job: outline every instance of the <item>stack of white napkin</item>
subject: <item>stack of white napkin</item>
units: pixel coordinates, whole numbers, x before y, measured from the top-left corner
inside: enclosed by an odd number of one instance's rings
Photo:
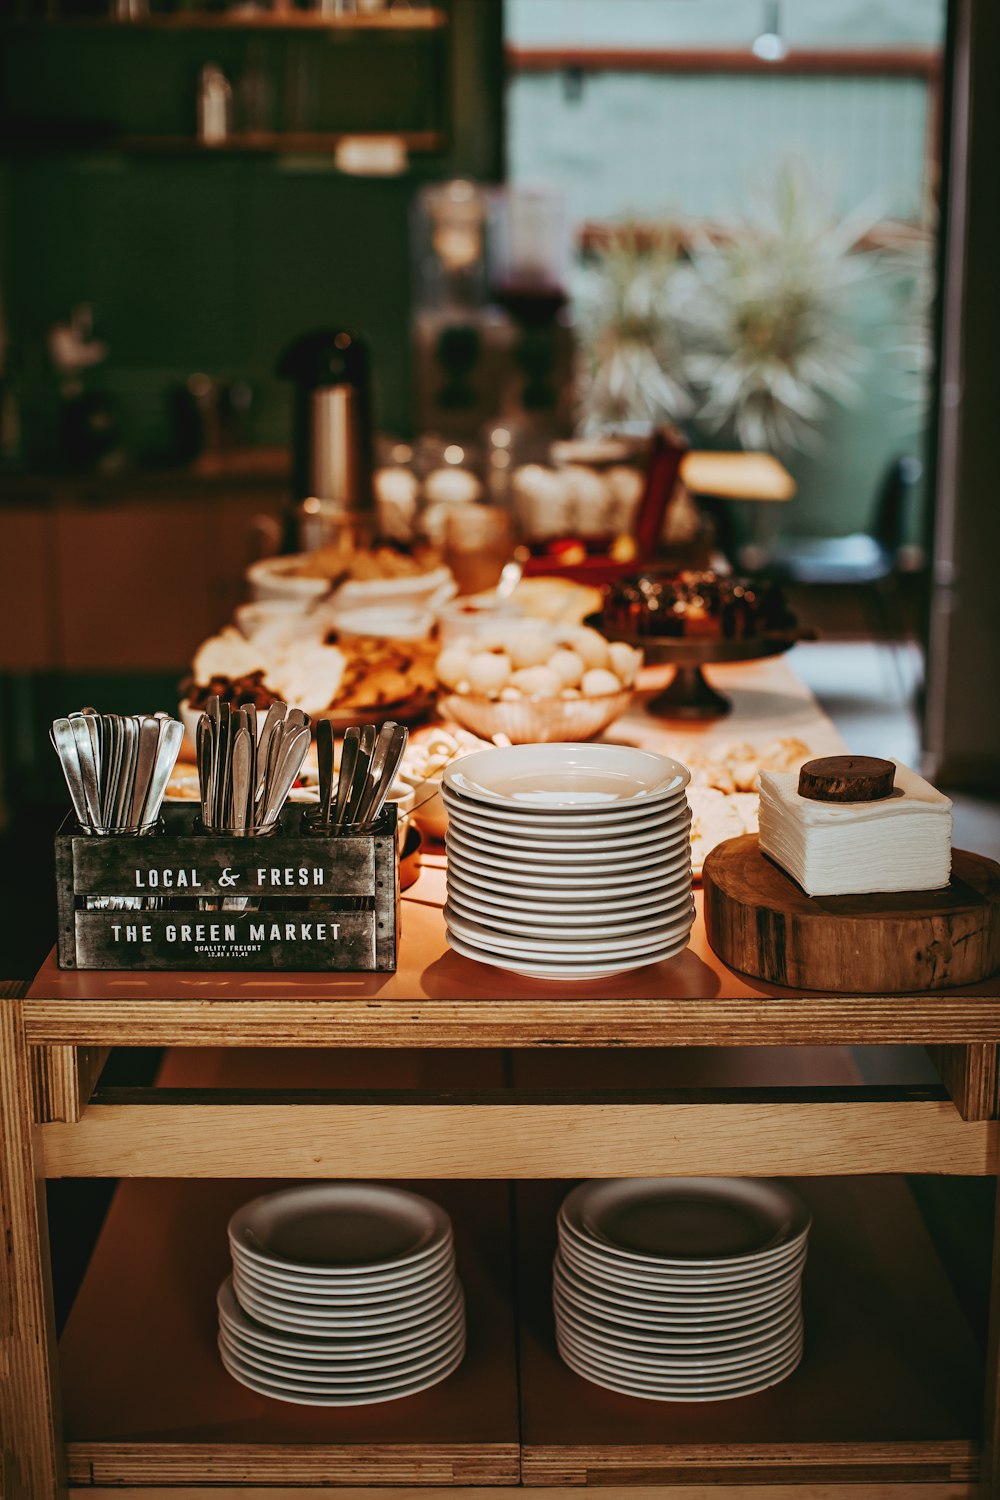
[[[946,887],[951,879],[952,801],[905,766],[896,762],[893,795],[877,801],[844,803],[825,802],[803,798],[797,791],[798,773],[760,772],[760,847],[812,896],[933,890]]]

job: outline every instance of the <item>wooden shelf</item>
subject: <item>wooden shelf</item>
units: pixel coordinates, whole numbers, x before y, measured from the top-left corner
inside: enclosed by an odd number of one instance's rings
[[[439,131],[412,131],[387,129],[383,131],[283,132],[234,135],[231,139],[210,146],[193,136],[167,134],[110,136],[83,140],[72,138],[0,138],[0,148],[20,152],[63,151],[78,155],[191,155],[226,158],[238,155],[329,155],[343,140],[399,138],[411,154],[429,154],[446,150],[447,135]]]
[[[207,145],[193,137],[165,135],[123,136],[110,149],[131,153],[154,154],[190,153],[202,156],[252,154],[331,154],[339,143],[347,139],[379,139],[389,136],[402,140],[410,153],[431,153],[444,150],[448,139],[442,131],[399,131],[389,129],[379,132],[286,132],[235,135],[219,145]]]
[[[262,11],[256,14],[230,14],[222,12],[182,12],[152,15],[132,21],[121,21],[106,17],[8,20],[1,24],[5,32],[43,28],[51,30],[101,30],[122,32],[165,31],[264,31],[303,30],[325,32],[367,32],[396,33],[437,31],[447,26],[447,12],[435,7],[406,10],[385,10],[371,13],[333,16],[307,10]]]
[[[671,1049],[655,1053],[517,1053],[505,1071],[497,1051],[295,1050],[274,1054],[264,1050],[177,1048],[167,1052],[156,1087],[100,1089],[74,1123],[51,1122],[39,1126],[46,1177],[196,1176],[229,1178],[294,1175],[302,1178],[407,1176],[491,1179],[646,1174],[806,1174],[935,1171],[979,1176],[997,1160],[997,1125],[963,1121],[926,1064],[914,1081],[899,1072],[864,1084],[845,1049],[738,1049]]]
[[[806,1279],[807,1354],[797,1373],[771,1391],[739,1400],[698,1405],[645,1402],[609,1393],[572,1374],[555,1355],[550,1306],[550,1272],[556,1208],[568,1184],[519,1184],[517,1190],[517,1293],[511,1287],[506,1187],[489,1183],[428,1184],[426,1190],[452,1213],[470,1313],[470,1352],[461,1369],[438,1388],[401,1402],[341,1412],[285,1406],[249,1392],[227,1377],[215,1353],[214,1291],[228,1269],[225,1223],[234,1206],[275,1183],[127,1181],[119,1188],[60,1346],[69,1477],[74,1484],[215,1484],[496,1485],[561,1486],[695,1485],[724,1479],[733,1483],[941,1482],[959,1486],[976,1478],[982,1359],[903,1182],[883,1179],[794,1182],[815,1214]],[[519,1433],[513,1305],[519,1309],[522,1424]]]
[[[524,1484],[529,1486],[636,1485],[882,1481],[962,1483],[976,1477],[983,1360],[907,1188],[899,1178],[843,1179],[792,1181],[814,1215],[804,1287],[806,1353],[798,1371],[768,1392],[725,1402],[689,1404],[644,1401],[603,1390],[569,1371],[555,1353],[549,1271],[555,1243],[555,1214],[567,1184],[520,1184],[516,1190]]]
[[[217,1484],[517,1484],[519,1469],[517,1398],[506,1185],[485,1183],[420,1185],[453,1216],[458,1264],[468,1306],[469,1349],[460,1369],[431,1391],[377,1406],[341,1409],[296,1407],[254,1394],[228,1376],[217,1355],[215,1294],[230,1267],[225,1224],[234,1208],[277,1182],[148,1180],[123,1183],[116,1194],[59,1346],[69,1480],[79,1484],[182,1484],[210,1480]]]

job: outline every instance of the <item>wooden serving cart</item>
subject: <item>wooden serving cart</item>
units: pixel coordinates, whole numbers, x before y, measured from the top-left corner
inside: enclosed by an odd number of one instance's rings
[[[994,1261],[991,1334],[984,1358],[906,1176],[929,1174],[994,1180],[1000,1170],[1000,977],[969,989],[915,995],[832,997],[746,980],[711,952],[700,911],[689,949],[672,961],[596,983],[544,984],[467,961],[445,947],[443,858],[431,856],[404,898],[396,973],[61,972],[51,957],[32,984],[0,986],[0,1200],[4,1265],[0,1280],[0,1491],[6,1500],[134,1500],[445,1499],[526,1486],[559,1497],[586,1487],[605,1500],[652,1488],[675,1499],[947,1500],[1000,1493],[1000,1254]],[[814,1214],[805,1282],[806,1357],[791,1379],[757,1395],[699,1406],[618,1397],[571,1374],[555,1354],[549,1285],[557,1205],[573,1180],[597,1175],[776,1175],[790,1178]],[[401,1402],[341,1410],[298,1408],[255,1395],[225,1374],[215,1347],[215,1291],[229,1269],[225,1225],[234,1206],[284,1180],[343,1177],[420,1180],[452,1216],[469,1315],[469,1348],[461,1368],[439,1386]],[[717,669],[735,710],[726,724],[667,734],[643,702],[663,685],[655,672],[615,731],[684,759],[734,738],[800,734],[816,754],[841,752],[842,740],[783,658]],[[112,1202],[56,1350],[44,1186],[55,1179],[118,1179]],[[125,1090],[98,1083],[109,1048],[165,1048],[155,1087]],[[909,1075],[877,1065],[883,1047],[912,1047],[921,1062]]]
[[[584,1486],[614,1500],[636,1485],[677,1497],[947,1499],[1000,1493],[997,1429],[997,1304],[985,1362],[905,1179],[906,1174],[995,1177],[1000,1166],[997,1106],[1000,980],[964,992],[831,998],[751,982],[724,967],[708,947],[700,915],[690,949],[673,961],[597,983],[543,984],[467,962],[444,947],[442,870],[427,869],[405,900],[396,974],[69,973],[49,960],[30,987],[7,985],[0,1011],[4,1276],[2,1281],[4,1496],[48,1500],[58,1496],[222,1500],[451,1495],[525,1486],[561,1495]],[[778,1175],[791,1178],[815,1216],[805,1283],[806,1356],[791,1379],[754,1397],[690,1406],[621,1398],[575,1377],[556,1357],[548,1288],[556,1206],[573,1178],[618,1175]],[[336,1177],[421,1179],[452,1215],[469,1309],[469,1355],[445,1383],[402,1402],[336,1411],[286,1406],[246,1391],[224,1372],[215,1351],[215,1290],[227,1271],[226,1221],[234,1206],[279,1180]],[[57,1352],[53,1332],[43,1188],[46,1178],[120,1179]],[[860,1083],[846,1048],[929,1047],[947,1086]],[[168,1048],[155,1088],[93,1088],[106,1048]]]

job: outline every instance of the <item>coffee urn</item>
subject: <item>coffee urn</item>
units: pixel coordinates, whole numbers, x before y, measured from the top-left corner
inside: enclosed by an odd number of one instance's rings
[[[280,356],[276,373],[294,383],[293,498],[296,503],[314,498],[327,505],[352,513],[370,513],[373,507],[372,478],[372,433],[369,350],[365,338],[354,329],[320,330],[297,338]]]

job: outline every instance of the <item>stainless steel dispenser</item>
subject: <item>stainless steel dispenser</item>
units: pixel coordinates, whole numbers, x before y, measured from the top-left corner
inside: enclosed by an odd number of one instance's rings
[[[295,383],[293,476],[294,498],[297,503],[311,497],[351,512],[370,512],[373,506],[372,485],[372,439],[369,350],[365,338],[353,329],[320,330],[298,338],[284,351],[277,365],[277,374]]]

